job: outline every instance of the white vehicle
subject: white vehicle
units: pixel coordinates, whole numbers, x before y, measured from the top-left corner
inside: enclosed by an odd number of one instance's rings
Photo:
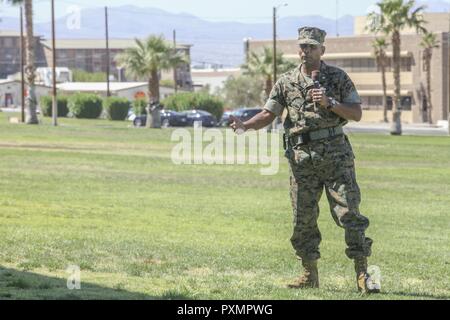
[[[45,67],[41,67],[36,69],[37,81],[43,83],[47,86],[52,86],[52,68]],[[56,82],[59,83],[72,82],[72,71],[69,69],[65,67],[57,67],[56,70]]]

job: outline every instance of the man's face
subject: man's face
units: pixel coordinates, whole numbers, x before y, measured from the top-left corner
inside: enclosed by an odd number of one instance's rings
[[[300,44],[299,47],[299,55],[302,63],[306,64],[307,65],[315,65],[320,62],[321,58],[325,51],[325,47],[320,45],[304,44]]]

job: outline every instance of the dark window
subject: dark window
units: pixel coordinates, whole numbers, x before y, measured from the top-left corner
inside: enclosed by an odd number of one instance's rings
[[[402,110],[405,110],[409,111],[411,110],[412,102],[412,98],[408,96],[406,96],[401,98],[401,106]]]

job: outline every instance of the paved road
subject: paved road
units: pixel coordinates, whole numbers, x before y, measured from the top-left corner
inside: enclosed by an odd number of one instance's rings
[[[439,136],[447,136],[449,135],[447,126],[434,126],[426,124],[402,124],[402,135],[425,135],[430,136],[434,135]],[[374,133],[390,135],[390,124],[380,123],[359,123],[351,122],[345,126],[345,131],[350,134],[353,133]]]

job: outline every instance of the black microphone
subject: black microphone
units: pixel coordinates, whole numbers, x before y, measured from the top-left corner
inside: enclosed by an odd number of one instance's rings
[[[316,70],[314,71],[312,71],[312,79],[314,84],[314,88],[316,89],[320,89],[321,87],[319,80],[320,76],[320,71]],[[317,102],[314,102],[314,111],[316,112],[318,111],[318,107]]]

